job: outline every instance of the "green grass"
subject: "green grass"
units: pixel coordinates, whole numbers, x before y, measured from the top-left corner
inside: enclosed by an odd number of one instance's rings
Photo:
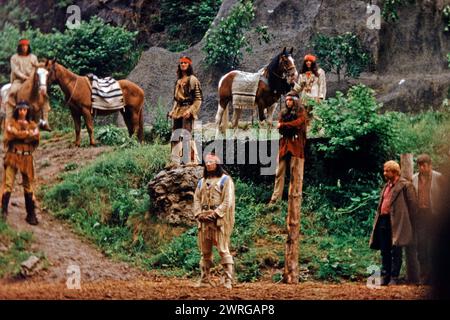
[[[21,272],[21,263],[28,259],[32,254],[42,257],[42,254],[32,252],[30,248],[32,241],[32,234],[27,232],[17,232],[7,225],[4,220],[0,219],[0,278],[13,277],[19,276]]]
[[[105,154],[89,165],[75,172],[68,172],[61,175],[63,182],[49,189],[43,187],[38,194],[43,197],[45,205],[59,218],[69,220],[77,231],[86,236],[100,247],[107,255],[116,256],[125,260],[131,261],[146,249],[146,245],[141,236],[134,236],[133,221],[139,221],[145,218],[149,205],[149,198],[146,192],[146,185],[165,164],[168,156],[168,146],[158,145],[148,145],[135,148],[119,149],[111,153]],[[70,165],[67,170],[74,166]]]

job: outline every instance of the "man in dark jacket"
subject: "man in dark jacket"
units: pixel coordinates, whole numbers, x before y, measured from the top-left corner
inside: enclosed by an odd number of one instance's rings
[[[417,197],[412,183],[404,178],[400,177],[400,167],[398,163],[392,160],[384,163],[384,176],[387,182],[381,193],[370,241],[370,248],[377,250],[381,250],[382,263],[381,278],[381,285],[397,284],[402,262],[402,247],[406,246],[412,242],[413,238],[412,222],[416,215],[417,201]]]

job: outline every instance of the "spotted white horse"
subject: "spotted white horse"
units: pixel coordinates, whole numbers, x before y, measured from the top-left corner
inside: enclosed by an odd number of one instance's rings
[[[239,121],[243,109],[257,109],[260,122],[266,120],[270,129],[272,125],[273,113],[281,95],[285,94],[291,90],[298,76],[294,60],[292,56],[293,48],[288,52],[285,47],[281,52],[275,56],[267,66],[255,73],[249,73],[237,70],[232,71],[226,74],[220,79],[218,87],[219,103],[215,119],[216,129],[216,139],[222,134],[224,134],[228,126],[228,106],[233,106],[232,128],[235,136]]]

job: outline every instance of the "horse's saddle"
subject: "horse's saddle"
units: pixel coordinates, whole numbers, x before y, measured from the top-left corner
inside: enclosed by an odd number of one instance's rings
[[[110,77],[103,78],[99,78],[93,74],[89,74],[88,77],[91,82],[92,92],[91,96],[92,100],[92,108],[95,109],[108,110],[112,110],[123,109],[125,105],[122,90],[117,80]]]

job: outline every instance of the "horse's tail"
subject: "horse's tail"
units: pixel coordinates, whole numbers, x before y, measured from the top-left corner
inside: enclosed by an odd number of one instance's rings
[[[142,105],[139,111],[139,119],[138,136],[138,141],[142,143],[144,139],[144,116],[145,102],[143,101]]]

